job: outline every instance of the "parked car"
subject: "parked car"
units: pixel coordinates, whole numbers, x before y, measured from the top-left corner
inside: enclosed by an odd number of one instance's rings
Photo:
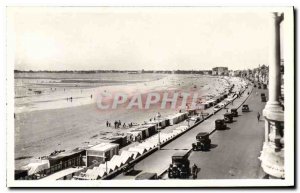
[[[168,169],[168,177],[171,178],[177,178],[184,179],[189,178],[190,174],[191,174],[190,167],[190,161],[188,160],[188,156],[189,152],[187,151],[183,152],[181,152],[175,153],[172,157],[172,165],[171,163]]]
[[[249,106],[246,104],[245,103],[242,107],[242,112],[249,112]]]
[[[210,149],[211,141],[211,139],[209,139],[209,133],[207,132],[201,132],[197,134],[196,138],[197,142],[192,144],[192,147],[193,151],[201,150],[202,151],[206,151]]]
[[[233,121],[233,115],[230,113],[225,113],[224,116],[224,122],[227,123],[232,123]]]
[[[226,127],[225,120],[221,119],[217,119],[216,121],[215,119],[215,129],[218,130],[222,130],[226,129]]]
[[[232,108],[231,111],[231,115],[232,113],[233,117],[238,117],[238,113],[236,108]]]
[[[267,84],[263,84],[263,89],[267,89]]]

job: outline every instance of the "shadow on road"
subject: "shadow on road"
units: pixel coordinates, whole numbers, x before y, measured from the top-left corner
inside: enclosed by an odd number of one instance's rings
[[[214,149],[215,148],[219,146],[216,144],[211,144],[210,149]]]
[[[133,170],[129,172],[128,172],[125,174],[123,175],[128,176],[136,176],[138,174],[142,172],[142,170]]]

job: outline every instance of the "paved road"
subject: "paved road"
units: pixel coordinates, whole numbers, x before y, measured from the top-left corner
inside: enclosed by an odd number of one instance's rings
[[[223,109],[207,120],[203,122],[199,125],[186,133],[177,139],[171,142],[160,150],[155,152],[151,155],[142,160],[135,165],[135,170],[139,170],[143,172],[154,172],[159,174],[166,170],[168,166],[171,162],[171,156],[176,152],[181,151],[185,151],[191,149],[191,144],[195,141],[195,137],[197,133],[205,131],[209,132],[213,131],[215,126],[214,121],[217,119],[223,118],[223,114],[227,111]],[[255,95],[256,91],[255,90],[249,98],[249,104],[251,108],[253,102],[253,106],[261,106],[259,107],[264,108],[260,101],[258,104],[259,95]],[[238,107],[248,96],[247,91],[245,91],[244,95],[240,98],[236,99],[233,104],[228,106],[228,108]],[[200,167],[200,164],[198,163],[203,155],[200,155],[200,151],[198,156],[192,152],[191,158],[196,161]],[[124,176],[121,174],[114,179],[134,179],[136,176]],[[204,152],[208,155],[212,152],[218,149],[224,149],[221,145],[216,147],[209,152]],[[222,155],[227,158],[227,153],[223,151],[220,151],[218,156],[222,157]],[[240,136],[228,135],[228,138],[238,138],[235,140],[239,140],[238,137]],[[263,133],[255,132],[259,137],[263,137]],[[217,162],[222,166],[222,161],[218,160],[214,160]],[[242,123],[242,121],[239,121],[231,125],[237,125],[237,123]],[[249,112],[247,116],[255,113],[254,110],[253,112]],[[208,156],[203,160],[209,161]],[[262,147],[260,142],[256,146]],[[215,131],[212,137],[217,136]],[[256,98],[256,100],[252,101],[251,97],[252,98]],[[228,132],[232,131],[231,130],[228,130],[223,132]],[[214,142],[214,138],[212,143],[216,143],[219,141]],[[239,149],[236,145],[235,149]],[[261,152],[259,148],[258,153]],[[241,118],[241,115],[237,120]],[[257,119],[255,123],[257,124]],[[223,146],[226,147],[226,144]],[[200,178],[200,172],[199,175]]]
[[[264,138],[264,121],[262,117],[258,123],[257,116],[258,111],[262,116],[262,110],[265,103],[260,102],[260,93],[263,92],[267,94],[267,90],[258,89],[254,88],[253,92],[246,102],[249,106],[251,111],[246,113],[242,113],[240,108],[238,112],[239,116],[236,122],[228,125],[231,129],[222,131],[215,131],[211,136],[212,143],[216,147],[207,152],[192,152],[189,158],[190,158],[191,164],[196,163],[201,169],[198,175],[198,178],[203,179],[235,179],[233,178],[244,179],[263,178],[264,174],[260,166],[260,162],[258,158],[262,149]]]

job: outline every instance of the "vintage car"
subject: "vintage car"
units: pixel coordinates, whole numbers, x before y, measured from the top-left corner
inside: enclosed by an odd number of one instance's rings
[[[264,95],[265,96],[261,96],[261,102],[266,102],[267,100],[266,101],[266,96]]]
[[[233,121],[233,115],[230,113],[225,113],[224,116],[224,122],[227,123],[232,123]]]
[[[222,130],[226,129],[226,127],[225,120],[223,119],[218,119],[216,120],[215,121],[215,129],[218,130]]]
[[[249,106],[246,104],[245,103],[242,107],[242,112],[249,112]]]
[[[183,151],[185,152],[179,152],[175,153],[172,157],[172,165],[171,163],[168,169],[168,177],[171,178],[177,178],[184,179],[189,178],[190,174],[191,174],[190,167],[190,161],[188,160],[189,152],[187,151]]]
[[[154,173],[146,172],[144,173],[143,173],[139,175],[134,179],[136,180],[153,180],[158,179],[157,173]]]
[[[232,113],[233,117],[238,117],[238,113],[236,108],[232,108],[231,111],[231,115]]]
[[[254,86],[255,87],[257,87],[255,83]]]
[[[262,88],[261,85],[258,85],[258,89],[261,89]]]
[[[266,97],[265,93],[261,93],[261,100],[262,102],[266,102]]]
[[[210,149],[211,141],[209,138],[209,133],[205,132],[200,132],[202,133],[198,133],[196,137],[197,142],[192,144],[192,147],[193,151],[199,151],[197,150],[206,151]]]
[[[267,89],[267,84],[263,84],[263,89]]]

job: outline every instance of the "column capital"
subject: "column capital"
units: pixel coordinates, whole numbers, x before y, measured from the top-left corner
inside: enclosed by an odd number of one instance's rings
[[[277,22],[280,23],[282,22],[284,18],[284,14],[282,13],[280,13],[280,16],[278,12],[272,12],[271,14],[273,19]]]

